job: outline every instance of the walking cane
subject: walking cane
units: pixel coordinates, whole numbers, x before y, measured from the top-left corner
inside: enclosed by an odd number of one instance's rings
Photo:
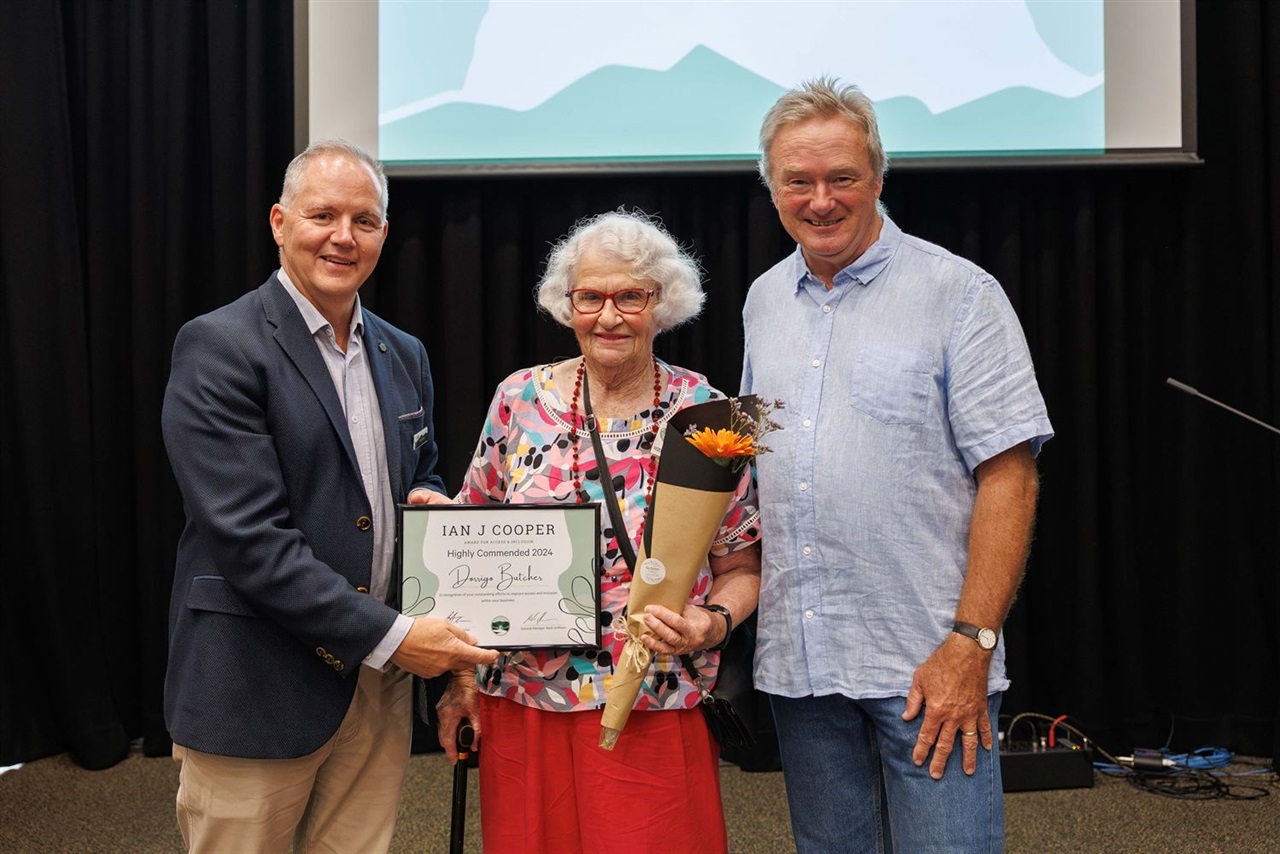
[[[467,785],[467,765],[474,742],[474,730],[470,722],[464,719],[459,725],[456,738],[457,752],[457,760],[454,766],[450,849],[450,854],[462,854],[465,822]]]

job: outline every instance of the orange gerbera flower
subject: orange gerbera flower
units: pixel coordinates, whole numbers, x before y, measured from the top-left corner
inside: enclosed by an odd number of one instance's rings
[[[705,428],[686,437],[688,441],[696,447],[706,456],[713,459],[728,459],[755,456],[755,449],[753,438],[749,436],[744,436],[733,430]]]

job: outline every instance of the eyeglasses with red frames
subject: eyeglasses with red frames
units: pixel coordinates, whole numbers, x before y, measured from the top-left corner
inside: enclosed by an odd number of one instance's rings
[[[602,311],[606,301],[612,301],[616,310],[623,314],[636,314],[644,310],[657,291],[638,288],[629,288],[608,293],[586,288],[578,288],[564,294],[569,299],[574,310],[583,314],[594,314]]]

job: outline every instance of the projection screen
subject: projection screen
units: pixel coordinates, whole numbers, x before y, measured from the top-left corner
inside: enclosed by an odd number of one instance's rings
[[[1198,162],[1195,145],[1194,0],[728,0],[570,0],[295,0],[296,135],[299,148],[314,139],[341,135],[376,151],[391,174],[579,173],[601,171],[713,171],[753,168],[760,118],[782,91],[823,74],[857,85],[874,100],[893,168]]]

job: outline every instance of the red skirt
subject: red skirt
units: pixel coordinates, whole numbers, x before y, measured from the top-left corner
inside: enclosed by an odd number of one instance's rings
[[[481,740],[478,753],[481,824],[485,852],[542,854],[633,854],[677,851],[692,854],[725,854],[727,846],[719,777],[719,748],[707,729],[700,709],[633,711],[613,751],[598,747],[601,711],[551,712],[480,694]]]

